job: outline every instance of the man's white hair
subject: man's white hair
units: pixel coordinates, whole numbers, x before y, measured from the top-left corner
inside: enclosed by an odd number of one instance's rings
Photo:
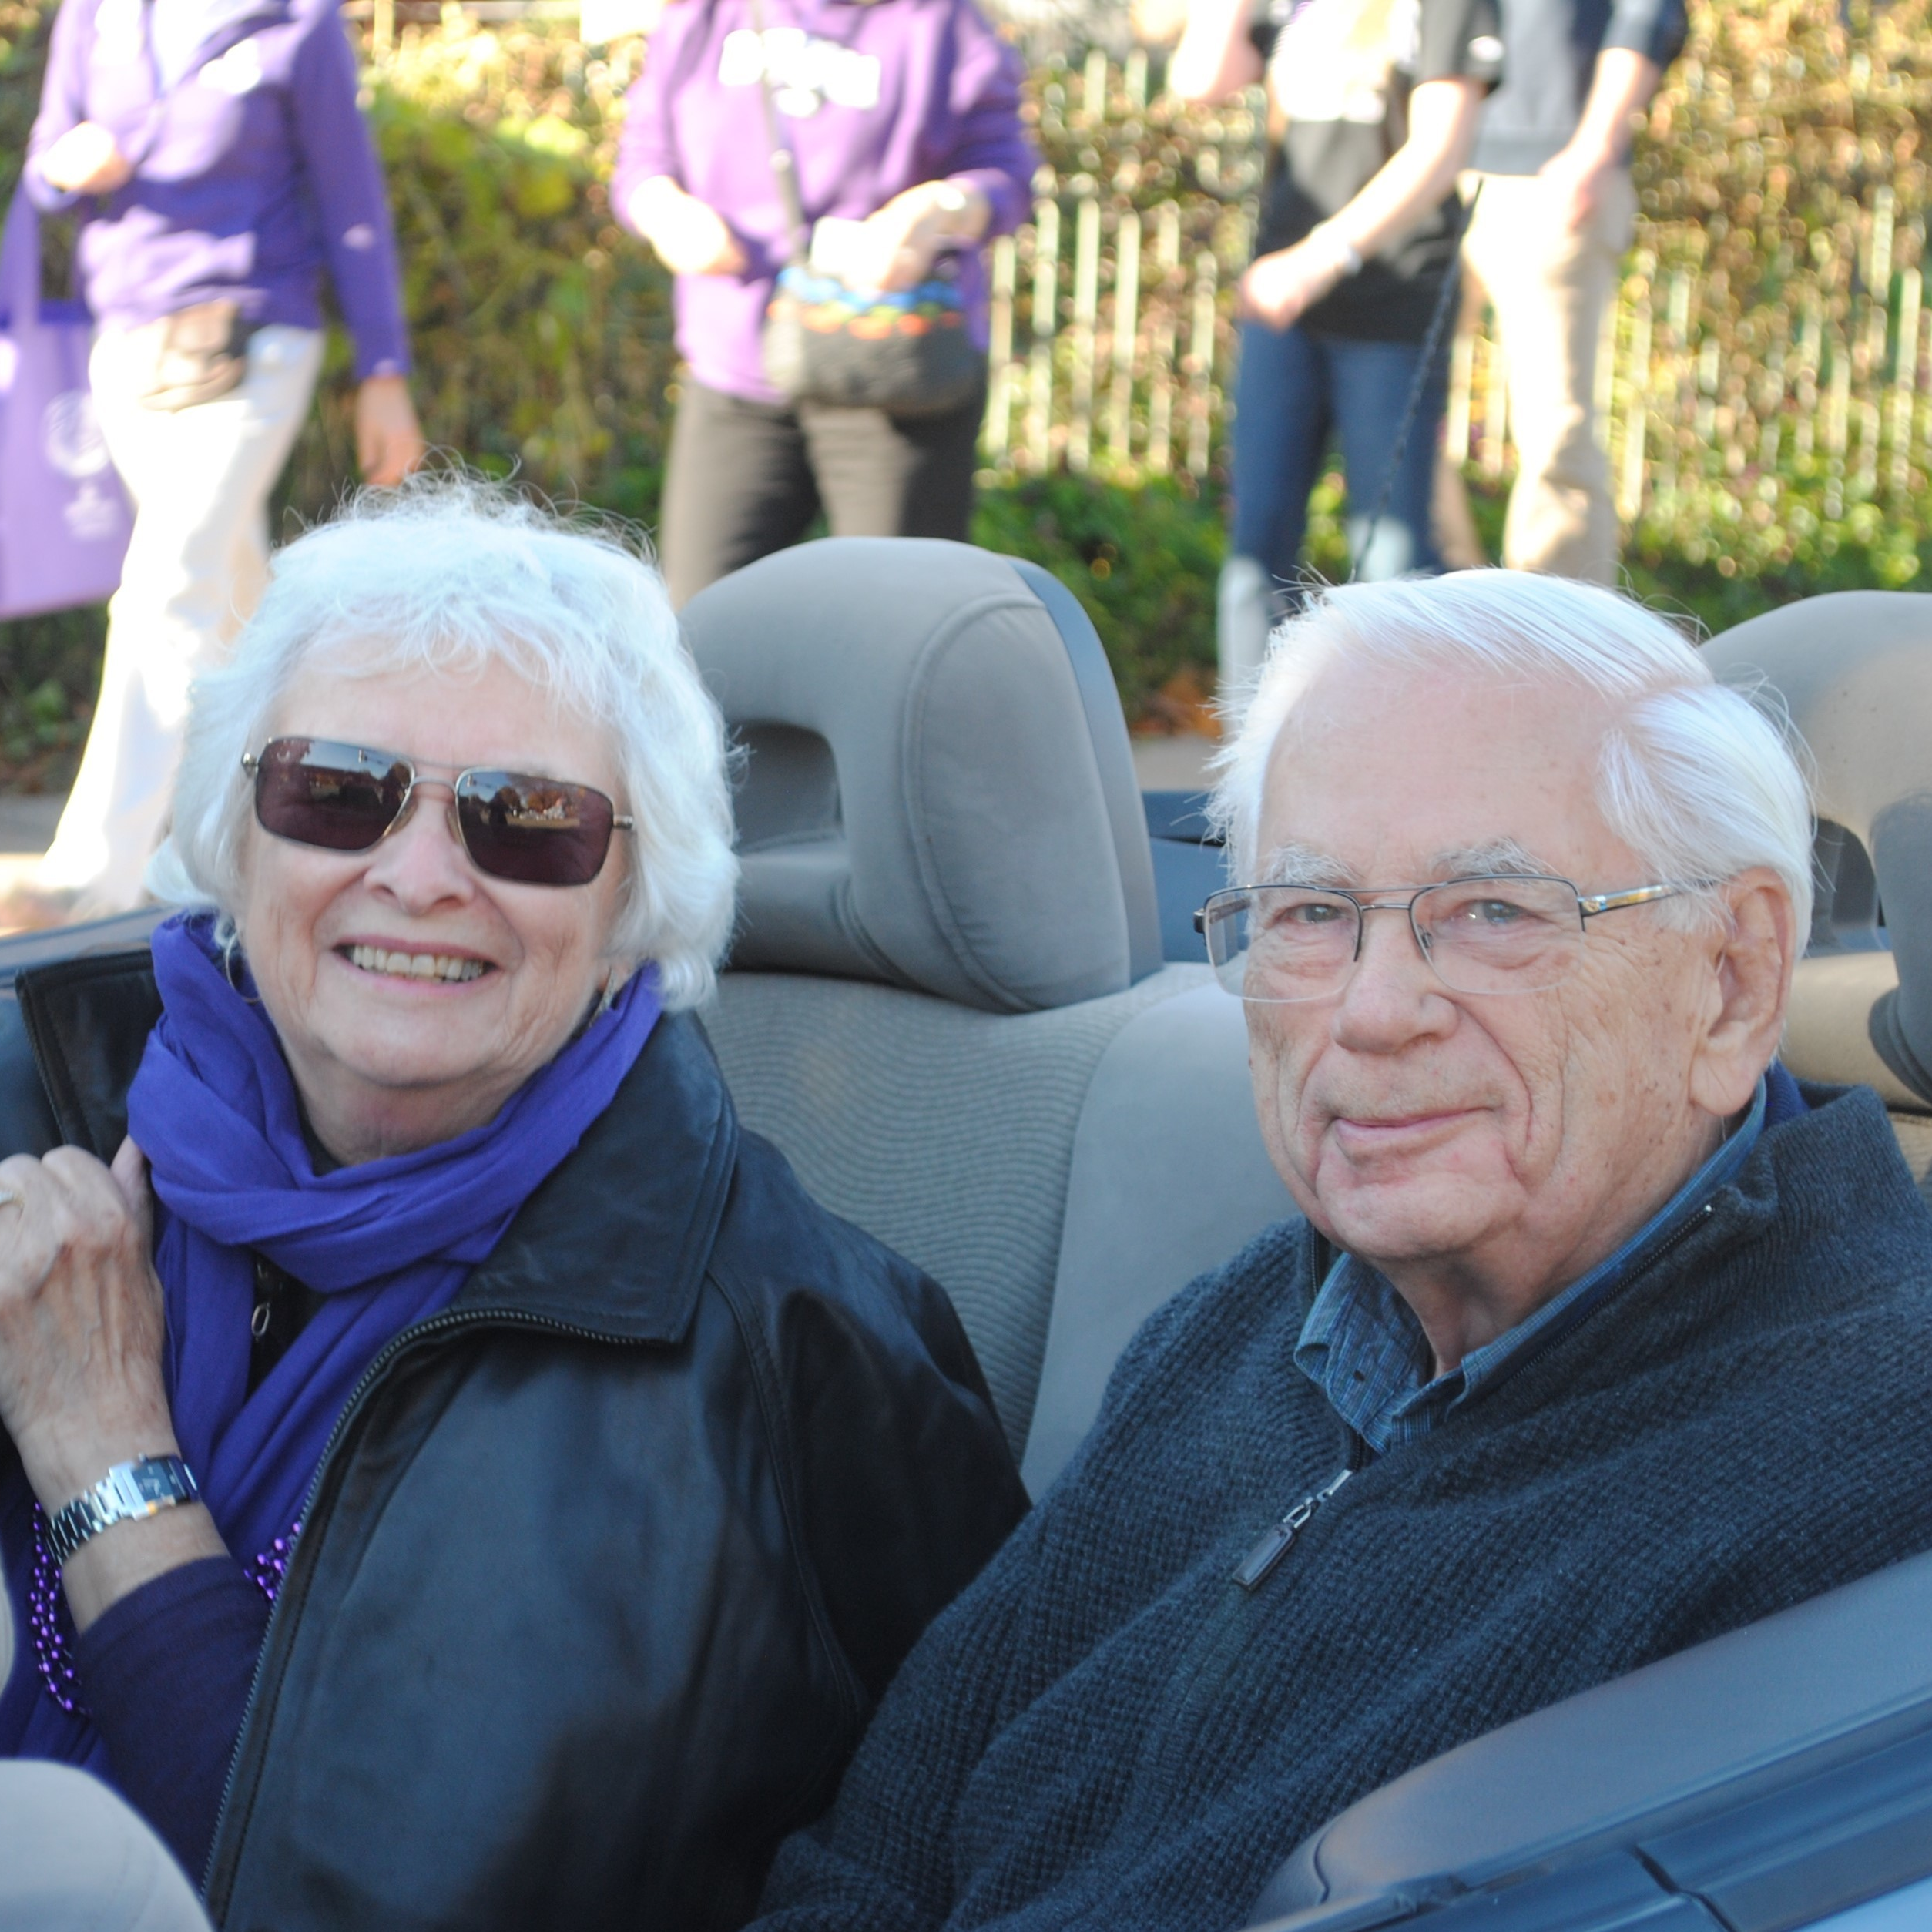
[[[654,960],[667,1008],[689,1008],[707,996],[733,921],[736,877],[724,724],[683,645],[661,577],[614,528],[562,518],[505,487],[459,474],[416,478],[399,490],[364,492],[340,515],[277,553],[268,590],[226,663],[194,684],[169,837],[149,865],[149,887],[166,902],[214,906],[232,937],[253,793],[240,759],[262,745],[280,698],[307,665],[340,655],[344,676],[475,677],[491,665],[506,665],[609,750],[636,829],[612,842],[627,874],[609,951],[627,964]]]
[[[1297,706],[1326,668],[1340,661],[1374,662],[1398,676],[1404,669],[1453,669],[1575,687],[1608,706],[1609,719],[1598,755],[1595,797],[1607,824],[1643,864],[1645,880],[1592,884],[1722,882],[1753,866],[1774,870],[1790,892],[1800,936],[1809,930],[1813,894],[1813,817],[1800,746],[1788,723],[1742,691],[1718,683],[1698,651],[1672,625],[1627,597],[1595,585],[1524,572],[1490,569],[1325,589],[1276,632],[1234,737],[1219,756],[1210,817],[1227,840],[1231,876],[1242,884],[1256,880],[1266,780],[1272,753]],[[1693,917],[1709,907],[1714,895],[1692,894],[1678,903]]]

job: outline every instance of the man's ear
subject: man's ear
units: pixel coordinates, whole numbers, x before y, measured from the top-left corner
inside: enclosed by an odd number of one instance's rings
[[[1696,1105],[1716,1118],[1728,1119],[1748,1104],[1759,1076],[1776,1054],[1783,1033],[1800,944],[1794,907],[1783,882],[1768,867],[1753,867],[1722,888],[1729,927],[1710,940],[1712,994],[1708,1021],[1696,1045],[1691,1071],[1690,1096]]]

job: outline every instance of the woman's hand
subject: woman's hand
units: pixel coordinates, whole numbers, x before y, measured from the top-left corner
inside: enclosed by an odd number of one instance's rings
[[[111,1169],[80,1149],[63,1146],[38,1159],[19,1155],[0,1162],[0,1423],[13,1440],[35,1496],[50,1514],[99,1481],[113,1465],[146,1455],[179,1454],[162,1374],[165,1332],[162,1291],[150,1259],[151,1210],[143,1152],[131,1139],[123,1142]],[[121,1595],[176,1565],[223,1551],[211,1520],[199,1505],[184,1505],[110,1528],[83,1545],[65,1567],[66,1592],[78,1625],[83,1627]]]
[[[84,120],[58,138],[39,157],[36,164],[44,180],[59,192],[93,195],[109,193],[124,185],[132,174],[132,163],[119,149],[112,133],[102,125]]]
[[[670,177],[660,176],[643,181],[632,195],[626,212],[633,226],[646,238],[667,268],[677,275],[736,275],[743,273],[747,261],[742,247],[721,216],[709,205],[684,192]]]
[[[924,279],[937,254],[945,247],[978,241],[991,219],[991,205],[983,191],[968,183],[943,180],[920,183],[901,193],[865,220],[840,255],[841,278],[851,287],[887,291],[909,290]]]
[[[404,377],[391,375],[367,377],[359,387],[356,404],[355,429],[358,463],[367,483],[384,488],[397,484],[421,463],[426,449]]]
[[[1246,315],[1278,330],[1286,329],[1333,288],[1342,277],[1342,264],[1335,250],[1319,244],[1313,235],[1295,246],[1257,257],[1244,273],[1239,284],[1242,309]]]

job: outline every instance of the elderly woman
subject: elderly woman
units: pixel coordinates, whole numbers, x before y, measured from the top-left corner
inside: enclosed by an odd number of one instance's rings
[[[722,725],[681,647],[660,580],[618,544],[460,482],[371,502],[287,548],[233,661],[198,686],[161,888],[198,904],[137,955],[80,959],[22,976],[18,990],[47,1108],[66,1145],[0,1162],[0,1416],[19,1466],[0,1477],[0,1545],[25,1641],[0,1699],[0,1752],[92,1766],[132,1798],[205,1883],[214,1917],[241,1926],[731,1926],[746,1917],[778,1836],[827,1803],[869,1709],[908,1645],[1011,1528],[1024,1500],[975,1361],[942,1293],[904,1262],[813,1206],[773,1149],[741,1129],[695,1018],[730,925],[734,874]]]

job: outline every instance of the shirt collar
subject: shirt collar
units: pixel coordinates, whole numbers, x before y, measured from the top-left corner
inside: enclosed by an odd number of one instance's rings
[[[1431,1380],[1433,1353],[1415,1314],[1378,1270],[1345,1252],[1329,1270],[1303,1325],[1295,1351],[1296,1366],[1324,1394],[1342,1420],[1379,1454],[1425,1435],[1451,1411],[1494,1387],[1535,1354],[1561,1337],[1636,1276],[1739,1172],[1764,1129],[1769,1076],[1761,1078],[1745,1117],[1655,1215],[1608,1256],[1527,1318],[1463,1360],[1456,1369]]]

